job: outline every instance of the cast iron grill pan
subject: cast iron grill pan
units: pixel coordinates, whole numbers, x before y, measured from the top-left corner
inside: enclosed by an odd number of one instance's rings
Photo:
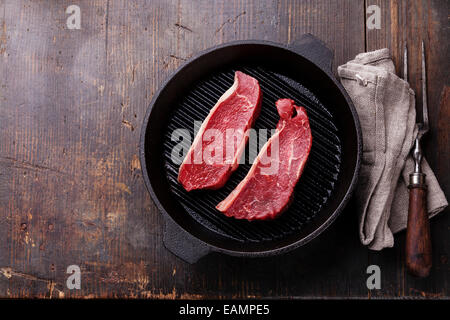
[[[340,135],[328,105],[322,104],[318,98],[300,83],[277,70],[273,70],[269,67],[254,65],[247,63],[228,67],[214,72],[192,86],[184,96],[180,98],[167,124],[163,142],[163,163],[170,189],[174,197],[194,220],[213,233],[241,243],[264,243],[285,238],[301,231],[320,212],[332,195],[340,171],[342,148]],[[172,162],[171,155],[173,147],[180,141],[171,141],[171,134],[176,129],[187,129],[190,133],[192,142],[194,137],[194,121],[203,121],[222,94],[233,84],[235,70],[243,71],[259,81],[263,94],[261,113],[253,128],[257,129],[267,129],[267,138],[269,138],[279,119],[274,102],[280,98],[292,98],[297,104],[306,108],[309,118],[313,139],[313,143],[307,164],[294,192],[294,200],[290,207],[277,219],[270,221],[254,221],[250,222],[227,217],[214,208],[228,195],[246,175],[252,165],[249,163],[248,144],[245,151],[246,161],[232,175],[224,187],[214,191],[200,191],[186,192],[177,180],[179,165]],[[190,147],[186,141],[184,147]],[[259,150],[263,145],[257,145]]]

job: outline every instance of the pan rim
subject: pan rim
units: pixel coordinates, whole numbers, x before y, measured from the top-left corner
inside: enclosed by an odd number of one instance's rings
[[[276,255],[290,251],[306,244],[324,232],[335,220],[341,213],[350,199],[355,189],[358,178],[361,165],[362,151],[362,134],[358,115],[356,109],[346,91],[334,75],[331,70],[327,70],[307,57],[286,45],[266,40],[261,40],[252,39],[248,40],[243,40],[233,41],[211,47],[198,53],[187,60],[166,78],[155,93],[147,108],[141,129],[139,144],[139,156],[142,173],[146,187],[149,192],[151,197],[160,213],[187,233],[197,241],[209,247],[210,251],[223,253],[234,256],[257,257]],[[280,247],[266,250],[256,250],[250,251],[234,250],[217,246],[201,239],[193,234],[178,223],[173,218],[164,207],[158,198],[149,177],[146,164],[145,147],[146,136],[149,120],[156,102],[163,91],[174,78],[174,76],[186,68],[193,62],[212,52],[229,47],[242,45],[260,45],[273,47],[283,49],[291,52],[303,58],[326,74],[344,97],[352,116],[353,123],[356,133],[356,161],[349,186],[336,209],[326,220],[306,236],[291,243]]]

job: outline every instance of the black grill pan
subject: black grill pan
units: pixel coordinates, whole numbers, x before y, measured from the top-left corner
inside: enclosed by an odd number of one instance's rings
[[[342,87],[331,73],[332,52],[311,35],[306,35],[288,47],[264,41],[245,41],[235,42],[210,49],[194,58],[177,70],[155,95],[148,110],[141,133],[140,156],[144,179],[153,199],[164,216],[164,242],[167,248],[191,264],[211,251],[217,251],[233,255],[250,256],[263,256],[281,253],[300,246],[320,234],[336,217],[349,199],[358,175],[361,152],[361,134],[356,112],[350,100]],[[203,121],[219,98],[232,84],[235,70],[240,70],[258,79],[263,93],[261,113],[255,124],[254,129],[268,129],[268,137],[279,119],[274,102],[280,98],[290,98],[306,108],[310,121],[313,139],[312,149],[307,164],[296,188],[293,203],[280,217],[272,221],[248,221],[228,218],[216,210],[215,206],[228,195],[245,176],[250,168],[247,151],[245,164],[240,165],[223,188],[215,191],[200,191],[186,192],[177,181],[179,165],[172,162],[171,155],[174,145],[180,143],[171,139],[174,129],[187,129],[194,138],[194,121]]]

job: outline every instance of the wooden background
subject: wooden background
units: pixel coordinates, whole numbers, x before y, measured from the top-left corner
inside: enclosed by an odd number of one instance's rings
[[[296,251],[276,258],[246,259],[213,254],[194,265],[188,265],[167,251],[162,244],[162,220],[144,185],[137,153],[140,129],[147,106],[158,87],[180,64],[199,51],[224,42],[241,39],[265,39],[287,44],[308,31],[324,41],[335,53],[333,70],[360,52],[386,47],[390,47],[398,70],[405,40],[410,48],[410,80],[420,102],[420,40],[425,40],[428,62],[428,86],[431,132],[426,141],[426,155],[448,197],[450,193],[449,142],[449,1],[398,1],[366,0],[321,1],[164,0],[140,1],[114,0],[26,1],[0,0],[0,297],[120,297],[175,298],[319,297],[449,297],[449,210],[431,221],[435,265],[428,280],[420,280],[407,275],[404,265],[404,233],[395,236],[396,246],[378,253],[369,251],[358,242],[356,214],[351,204],[326,235],[319,238],[319,249]],[[367,290],[366,267],[378,263],[382,272],[382,290]],[[66,286],[66,267],[79,264],[82,274],[82,290],[69,290]],[[67,30],[65,9],[73,3],[81,7],[81,30]],[[366,8],[373,3],[381,7],[381,30],[366,29]]]

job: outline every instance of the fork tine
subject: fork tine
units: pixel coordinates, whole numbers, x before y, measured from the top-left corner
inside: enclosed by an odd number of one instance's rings
[[[429,126],[428,117],[427,96],[427,88],[426,73],[425,54],[424,43],[422,40],[422,100],[423,124],[423,131],[428,131]]]
[[[406,81],[408,81],[408,57],[407,46],[405,43],[404,49],[403,66],[403,79]]]

